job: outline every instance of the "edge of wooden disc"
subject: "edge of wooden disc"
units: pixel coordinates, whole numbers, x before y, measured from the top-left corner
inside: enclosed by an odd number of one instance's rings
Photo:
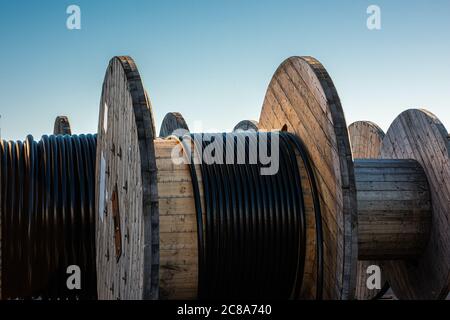
[[[96,210],[98,214],[96,224],[97,286],[99,299],[157,299],[159,291],[159,219],[157,181],[157,172],[154,147],[155,129],[151,104],[145,91],[137,68],[131,57],[122,56],[111,58],[104,80],[100,108],[97,143],[96,171]],[[113,218],[116,215],[116,225]]]
[[[322,216],[324,237],[324,282],[323,299],[353,299],[356,279],[357,247],[357,229],[356,192],[352,157],[346,122],[341,104],[335,87],[329,75],[320,62],[311,57],[291,57],[284,61],[276,71],[268,87],[259,121],[260,127],[268,130],[287,126],[287,130],[299,136],[304,142],[312,161],[316,174],[321,201]],[[307,295],[304,299],[313,299],[316,297]]]
[[[257,121],[253,120],[242,120],[234,127],[233,132],[240,131],[238,130],[245,131],[250,131],[248,130],[258,131],[259,129],[259,124]]]
[[[70,122],[67,116],[57,116],[54,123],[54,127],[53,134],[56,135],[70,135],[72,134]]]
[[[175,130],[180,129],[187,130],[185,131],[189,132],[189,128],[183,116],[178,112],[170,112],[165,115],[165,116],[162,122],[160,130],[159,137],[164,138],[170,136]]]
[[[370,121],[356,121],[349,125],[348,130],[352,149],[353,159],[376,159],[380,157],[382,141],[385,135],[384,131],[376,124]],[[371,261],[361,261],[359,260],[357,264],[357,276],[355,298],[358,300],[370,300],[376,298],[379,293],[383,290],[384,286],[383,284],[382,289],[375,289],[369,290],[366,285],[367,277],[366,269],[371,265],[375,265],[382,266],[382,262],[373,260]]]
[[[381,158],[400,159],[414,159],[421,164],[426,174],[429,184],[433,210],[432,217],[432,224],[429,242],[420,258],[413,262],[407,261],[389,261],[385,263],[385,268],[393,290],[397,297],[401,299],[445,299],[449,291],[450,283],[450,178],[450,142],[448,138],[448,132],[438,118],[428,111],[420,109],[410,109],[400,114],[391,125],[383,141],[381,152]]]

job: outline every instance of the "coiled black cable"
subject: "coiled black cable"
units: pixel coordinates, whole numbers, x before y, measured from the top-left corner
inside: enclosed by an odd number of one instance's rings
[[[190,168],[197,214],[199,277],[199,298],[204,299],[237,298],[294,299],[299,297],[302,285],[306,251],[306,220],[301,178],[297,161],[297,154],[301,157],[310,184],[315,214],[317,272],[316,299],[322,299],[323,275],[323,253],[322,222],[317,185],[310,159],[300,138],[286,132],[263,133],[259,132],[225,134],[191,134],[178,137],[190,159]],[[265,142],[268,157],[276,156],[270,142],[276,138],[277,143],[272,145],[278,149],[279,165],[275,174],[261,175],[261,169],[267,166],[262,163],[260,157],[251,158],[256,146],[258,156]],[[203,208],[196,168],[197,163],[201,172],[204,206]]]
[[[96,299],[96,294],[94,188],[96,145],[96,135],[44,136],[38,143],[32,136],[28,136],[24,142],[0,141],[0,201],[2,237],[1,245],[2,259],[2,298],[7,299],[29,299],[33,298],[54,299]],[[68,274],[66,269],[72,265],[78,266],[81,271],[81,289],[70,290],[67,285]]]

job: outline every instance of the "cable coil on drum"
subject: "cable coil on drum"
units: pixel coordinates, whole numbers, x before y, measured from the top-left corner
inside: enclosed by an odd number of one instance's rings
[[[96,146],[96,135],[55,135],[43,137],[38,143],[29,135],[24,142],[0,141],[0,205],[2,226],[2,295],[3,299],[28,298],[65,299],[96,299],[95,237],[95,220],[94,216],[95,196],[94,186]],[[67,268],[72,265],[79,266],[81,273],[81,290],[69,290],[67,283]]]
[[[312,192],[315,216],[317,272],[316,299],[322,299],[323,275],[323,247],[320,205],[316,182],[311,164],[302,142],[299,138],[287,132],[259,133],[245,133],[219,134],[222,139],[221,147],[210,154],[205,153],[199,165],[202,179],[204,207],[201,200],[199,182],[195,168],[196,156],[215,142],[218,135],[192,134],[179,137],[184,149],[190,160],[190,169],[196,205],[199,255],[199,298],[274,298],[279,299],[298,298],[301,290],[305,263],[306,233],[306,221],[302,185],[296,155],[299,154],[304,164]],[[260,170],[264,166],[258,157],[257,161],[250,161],[250,145],[258,146],[258,155],[262,135],[267,143],[267,149],[272,156],[271,141],[276,135],[278,143],[274,146],[279,148],[279,168],[275,174],[262,175]],[[232,164],[228,162],[231,150]],[[245,146],[243,150],[237,146]]]

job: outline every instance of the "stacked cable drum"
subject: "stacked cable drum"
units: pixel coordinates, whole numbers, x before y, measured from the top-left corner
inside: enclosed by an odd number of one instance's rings
[[[1,298],[6,299],[35,299],[39,298],[54,299],[91,299],[96,297],[94,222],[94,183],[96,137],[92,135],[68,136],[70,135],[45,136],[39,141],[35,141],[32,136],[28,136],[25,141],[1,141],[0,155],[1,181],[0,189],[1,221]],[[70,266],[80,267],[81,288],[71,288],[67,283],[68,275],[67,271]]]
[[[306,217],[301,178],[298,168],[296,150],[308,161],[299,141],[293,136],[287,133],[240,133],[224,134],[197,134],[181,137],[182,144],[191,161],[190,166],[191,178],[196,210],[198,253],[198,298],[300,298],[306,255]],[[321,244],[320,211],[316,192],[315,197],[319,240],[315,243]],[[321,276],[318,276],[317,297],[321,296]],[[319,255],[317,274],[322,274],[322,262]],[[308,165],[308,173],[311,182],[315,186],[313,173]],[[261,157],[270,156],[270,168],[266,167],[268,158],[262,161]]]

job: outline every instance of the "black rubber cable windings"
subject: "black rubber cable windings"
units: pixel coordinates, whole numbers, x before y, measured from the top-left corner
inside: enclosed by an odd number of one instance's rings
[[[96,135],[60,136],[43,136],[39,142],[34,141],[33,136],[28,136],[24,142],[0,141],[0,211],[2,222],[2,267],[2,299],[29,299],[33,298],[54,299],[96,299],[96,292],[94,194],[95,176]],[[78,265],[81,270],[81,290],[69,290],[66,283],[68,276],[66,268],[71,265]]]
[[[254,298],[295,299],[299,297],[302,284],[305,261],[306,235],[306,220],[301,178],[296,158],[297,154],[301,157],[309,182],[313,200],[315,216],[317,271],[316,299],[321,299],[323,287],[323,248],[322,221],[317,184],[309,156],[301,139],[287,132],[265,133],[246,133],[225,134],[193,134],[177,137],[181,142],[185,151],[190,159],[190,168],[197,214],[199,277],[199,298],[204,299]],[[267,150],[271,151],[271,139],[277,134],[279,151],[279,169],[275,175],[260,175],[263,166],[259,158],[255,164],[250,161],[250,143],[258,146],[263,135],[267,144]],[[232,141],[234,162],[227,164],[227,139]],[[204,209],[202,205],[199,184],[195,164],[199,165],[202,178]],[[222,139],[222,143],[210,154],[202,152],[218,138]],[[238,145],[245,145],[244,155],[238,153]],[[245,163],[239,164],[236,159],[245,155]]]

